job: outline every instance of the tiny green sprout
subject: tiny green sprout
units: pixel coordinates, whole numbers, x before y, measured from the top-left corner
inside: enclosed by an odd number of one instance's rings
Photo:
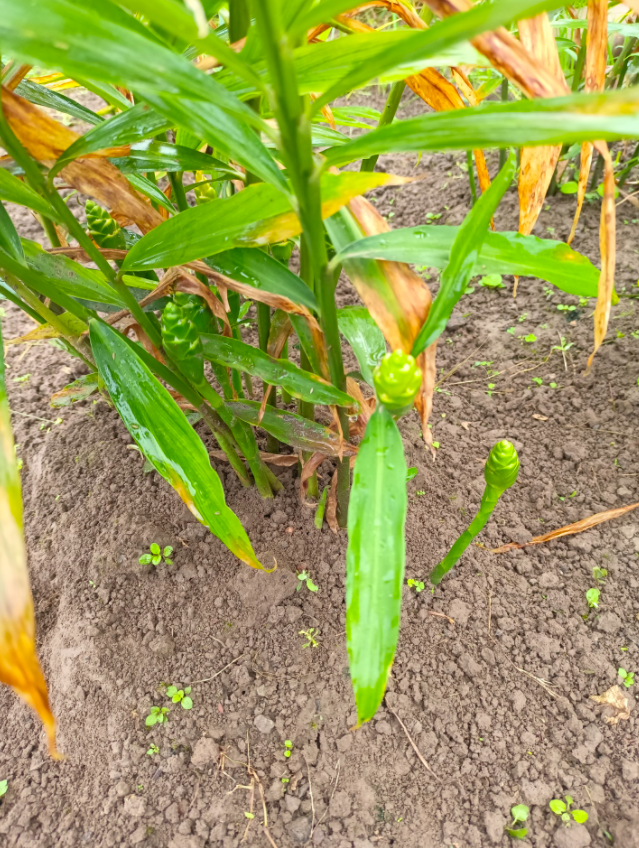
[[[433,440],[432,445],[433,448],[438,449],[439,449],[441,445],[440,442]]]
[[[149,552],[142,555],[139,559],[139,564],[148,564],[159,565],[164,558],[164,564],[172,565],[174,563],[170,558],[174,548],[170,546],[165,546],[162,550],[157,543],[152,543],[149,547]]]
[[[487,275],[481,278],[480,285],[487,288],[494,289],[498,289],[505,288],[502,281],[502,275],[496,273]]]
[[[312,592],[318,592],[318,587],[312,580],[308,572],[305,570],[297,574],[298,583],[296,591],[300,591],[302,585],[306,584],[307,589]]]
[[[423,496],[426,494],[425,490],[417,490],[415,493],[416,496]]]
[[[311,647],[315,648],[319,646],[319,629],[315,628],[308,628],[310,629],[298,631],[298,635],[302,635],[307,641],[302,646],[303,650],[305,648]]]
[[[285,750],[284,751],[284,755],[287,759],[291,757],[292,750],[294,746],[292,741],[288,739],[284,741]]]
[[[594,580],[598,582],[603,582],[608,575],[608,570],[595,566],[592,571]]]
[[[564,183],[560,186],[560,190],[562,194],[568,195],[577,193],[578,189],[578,183],[573,180]]]
[[[535,383],[539,386],[541,386],[543,383],[543,378],[537,377],[533,377],[532,380]]]
[[[629,688],[634,685],[635,672],[629,672],[622,668],[618,668],[618,676],[622,679],[624,687]]]
[[[254,813],[246,811],[244,811],[244,816],[249,820],[255,819],[254,818]]]
[[[190,697],[191,687],[185,687],[184,689],[180,689],[170,684],[166,689],[166,695],[171,699],[173,703],[179,703],[184,710],[191,710],[193,706],[192,698]]]
[[[407,580],[407,585],[412,588],[414,588],[416,593],[420,593],[424,590],[425,586],[424,582],[411,578]]]
[[[518,316],[517,320],[520,323],[524,322],[528,317],[528,313],[523,313],[522,315]]]
[[[513,325],[506,330],[506,332],[512,335],[515,335],[516,329]]]
[[[157,724],[165,724],[168,720],[168,713],[170,712],[169,708],[164,707],[152,706],[150,712],[145,721],[146,727],[151,727]]]
[[[415,478],[418,472],[418,471],[417,467],[411,467],[407,469],[407,474],[406,478],[407,482]]]
[[[29,373],[22,376],[18,377],[17,376],[12,378],[12,381],[16,383],[23,383],[29,380],[31,374]]]
[[[589,298],[587,297],[580,296],[579,299],[579,307],[583,308],[587,306],[588,306],[588,304]]]
[[[439,219],[442,215],[442,213],[439,213],[427,212],[425,216],[427,222],[431,222],[431,221]]]
[[[290,778],[283,777],[282,776],[281,781],[283,784],[287,784],[290,782]]]
[[[575,343],[568,343],[564,337],[560,337],[560,344],[552,347],[552,351],[556,350],[564,352],[570,349]]]
[[[523,337],[523,341],[526,343],[531,344],[538,340],[537,339],[536,335],[532,333],[529,334]]]
[[[509,827],[504,828],[507,834],[514,839],[524,839],[528,832],[527,827],[517,827],[517,825],[526,822],[529,816],[530,810],[525,804],[514,805],[511,809],[512,823]]]
[[[153,756],[159,753],[159,748],[155,743],[151,743],[150,747],[147,749],[146,754],[149,756]]]
[[[598,608],[600,595],[600,588],[592,587],[586,591],[586,599],[588,603],[589,608]]]
[[[550,388],[554,389],[558,387],[558,384],[555,382],[550,382],[549,384]]]
[[[4,779],[0,781],[0,798],[1,798],[7,793],[8,789],[8,780]]]
[[[562,822],[568,827],[571,823],[571,817],[576,823],[583,824],[588,820],[588,815],[586,811],[579,809],[571,810],[570,807],[575,803],[571,795],[565,795],[564,800],[558,799],[554,799],[549,802],[549,807],[554,814],[561,818]]]

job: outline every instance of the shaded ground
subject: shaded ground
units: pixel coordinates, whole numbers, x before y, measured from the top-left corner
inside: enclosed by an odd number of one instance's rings
[[[262,783],[272,838],[279,848],[308,844],[336,848],[481,848],[511,844],[503,831],[510,805],[526,802],[533,811],[526,846],[568,848],[610,845],[639,846],[639,757],[636,716],[610,727],[590,698],[615,684],[619,665],[639,672],[639,512],[566,540],[499,556],[474,546],[435,593],[405,591],[400,641],[385,706],[371,724],[351,734],[355,717],[345,649],[344,572],[346,537],[314,529],[312,512],[300,505],[291,470],[280,474],[286,491],[268,504],[238,486],[226,467],[218,466],[230,505],[241,518],[259,555],[272,550],[281,566],[271,576],[242,567],[191,515],[156,473],[143,475],[141,458],[115,412],[103,402],[63,410],[58,425],[48,397],[82,372],[64,353],[49,345],[9,349],[9,380],[18,454],[22,458],[26,527],[42,657],[58,722],[63,763],[49,761],[38,722],[7,688],[0,690],[0,778],[10,780],[0,811],[0,846],[137,846],[180,848],[267,846],[257,788],[252,821],[247,760]],[[501,502],[481,540],[488,546],[522,540],[598,511],[638,500],[637,430],[639,319],[635,300],[621,299],[591,376],[582,376],[593,338],[590,306],[568,316],[556,307],[577,300],[525,278],[514,302],[509,277],[503,290],[476,289],[461,302],[439,347],[441,375],[459,366],[436,394],[432,428],[440,447],[434,464],[424,447],[414,415],[401,422],[409,460],[419,471],[409,486],[407,576],[424,579],[478,507],[486,452],[501,436],[513,439],[523,461],[520,481]],[[398,173],[425,173],[425,181],[377,194],[378,207],[396,227],[424,223],[426,212],[441,213],[438,223],[459,223],[469,206],[468,183],[454,156],[416,157],[382,157],[380,167]],[[172,706],[167,724],[147,730],[144,721],[152,705],[170,705],[160,684],[192,685],[193,710]],[[635,286],[637,226],[620,222],[618,288]],[[557,197],[542,214],[536,233],[567,237],[575,199]],[[548,808],[548,801],[568,793],[589,813],[588,825],[563,828]],[[586,207],[575,247],[597,260],[598,207]],[[136,561],[152,541],[175,547],[174,566],[143,567]],[[588,611],[585,596],[595,566],[608,569],[598,610]],[[498,212],[497,229],[516,228],[516,194],[510,194]],[[4,338],[18,335],[30,324],[5,303]],[[320,591],[297,591],[296,570],[308,569]],[[419,762],[394,714],[400,717],[433,772]],[[319,629],[319,647],[305,649],[300,630]],[[564,356],[552,348],[562,336],[573,345]],[[284,739],[293,741],[292,757],[285,758]],[[534,344],[517,338],[532,333]]]

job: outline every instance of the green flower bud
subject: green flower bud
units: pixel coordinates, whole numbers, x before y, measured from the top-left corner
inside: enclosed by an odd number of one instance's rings
[[[213,317],[211,311],[203,298],[197,295],[180,292],[176,292],[173,297],[173,303],[182,310],[184,317],[193,323],[199,333],[212,333],[216,331],[212,319]]]
[[[273,257],[283,264],[288,265],[295,244],[291,239],[286,241],[273,244],[270,247]]]
[[[515,448],[509,440],[501,440],[491,450],[485,466],[485,478],[487,485],[502,492],[514,484],[518,476],[519,468],[519,459]]]
[[[216,190],[211,183],[206,183],[206,184],[198,186],[194,189],[194,191],[198,205],[207,203],[217,198],[217,194]]]
[[[88,234],[99,247],[106,248],[124,249],[126,246],[124,234],[116,221],[109,215],[108,211],[93,201],[87,200],[85,207],[86,213]]]
[[[168,302],[162,314],[162,342],[167,352],[177,363],[184,374],[196,384],[201,383],[204,375],[203,356],[202,345],[198,329],[193,321],[189,319],[188,313],[174,300]]]
[[[385,355],[376,368],[373,375],[374,384],[378,399],[392,414],[397,415],[401,414],[410,408],[422,382],[422,371],[417,365],[413,356],[399,349]]]

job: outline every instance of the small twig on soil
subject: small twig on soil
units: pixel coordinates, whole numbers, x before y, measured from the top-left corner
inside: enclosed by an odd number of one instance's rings
[[[191,686],[205,682],[209,682],[214,679],[222,673],[228,668],[235,663],[247,656],[246,654],[242,654],[234,659],[217,672],[212,676],[208,678],[190,682]]]
[[[392,715],[396,718],[404,732],[408,740],[421,763],[426,769],[438,782],[442,782],[440,778],[439,778],[428,764],[419,750],[416,744],[413,740],[404,724],[397,713],[386,704],[387,708]]]
[[[428,614],[434,616],[443,618],[447,619],[450,624],[453,625],[455,624],[455,620],[452,618],[441,612],[428,610]]]
[[[558,332],[559,339],[560,343],[560,349],[563,357],[564,367],[564,368],[566,372],[568,371],[566,357],[564,347],[561,336],[562,335]]]
[[[327,815],[330,805],[335,793],[338,783],[340,772],[341,760],[337,760],[335,781],[333,787],[326,809],[317,823],[317,826],[319,826]]]
[[[435,384],[435,388],[437,388],[441,385],[450,377],[455,373],[469,360],[475,356],[477,356],[486,345],[484,344],[456,365],[440,378]]]
[[[538,683],[554,698],[559,699],[560,695],[553,690],[548,682],[543,679],[536,676],[522,668],[518,667],[512,663],[515,668],[520,672],[534,680]]]
[[[492,612],[492,594],[489,588],[488,595],[488,631],[489,639],[491,636]]]
[[[312,819],[311,828],[308,841],[312,838],[315,826],[315,818],[316,814],[315,811],[314,798],[312,789],[312,785],[310,771],[310,767],[307,759],[305,755],[303,755],[307,768],[308,779],[309,785],[309,793],[311,804],[312,815]]]

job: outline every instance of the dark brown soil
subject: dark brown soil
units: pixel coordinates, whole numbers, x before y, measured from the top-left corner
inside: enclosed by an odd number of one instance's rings
[[[229,504],[241,517],[259,554],[272,550],[281,566],[270,576],[242,566],[198,524],[161,478],[142,472],[143,461],[114,410],[101,401],[58,412],[49,408],[49,396],[82,372],[61,350],[45,344],[9,349],[11,400],[22,471],[29,556],[39,629],[39,647],[58,723],[63,763],[49,761],[40,727],[33,714],[6,688],[0,690],[0,778],[10,782],[0,810],[0,845],[23,848],[140,845],[161,848],[268,846],[258,789],[252,803],[246,764],[249,760],[263,786],[271,836],[278,848],[309,844],[331,848],[505,848],[509,809],[515,802],[530,805],[529,835],[523,847],[639,846],[639,747],[636,715],[611,727],[591,699],[616,683],[618,666],[639,672],[639,512],[555,543],[497,556],[474,546],[434,594],[406,589],[400,640],[386,702],[375,720],[357,732],[345,647],[344,571],[346,536],[314,529],[312,512],[300,505],[292,471],[280,474],[286,490],[273,502],[263,502],[220,466]],[[409,486],[407,576],[424,579],[478,507],[486,452],[498,438],[510,437],[520,452],[522,471],[481,538],[487,546],[522,540],[599,511],[639,500],[637,431],[639,319],[634,299],[621,299],[591,376],[582,376],[592,341],[591,306],[566,315],[556,305],[577,301],[534,280],[522,279],[516,301],[507,277],[504,290],[477,289],[463,299],[439,347],[441,375],[462,364],[436,395],[432,432],[441,446],[433,464],[413,415],[401,423],[409,461],[419,472]],[[378,207],[397,227],[424,223],[426,212],[442,213],[439,223],[459,223],[469,206],[468,183],[454,156],[384,158],[379,165],[397,173],[425,173],[425,181],[378,194]],[[635,286],[637,226],[627,205],[620,208],[618,288]],[[193,711],[172,704],[168,724],[148,730],[144,724],[151,705],[169,705],[161,684],[192,685]],[[575,199],[556,197],[542,214],[536,233],[567,237]],[[588,825],[562,826],[547,805],[568,792],[589,815]],[[575,247],[597,260],[598,207],[586,207]],[[141,567],[137,560],[152,541],[175,547],[174,566]],[[599,609],[589,612],[585,597],[595,565],[608,570]],[[497,229],[516,228],[516,194],[510,194],[498,212]],[[22,333],[30,323],[5,304],[4,338]],[[297,591],[296,570],[308,569],[320,591]],[[304,648],[300,630],[319,629],[320,647]],[[430,768],[415,755],[394,713],[400,717]],[[565,355],[552,349],[563,335],[573,345]],[[284,757],[286,739],[295,744],[290,759]],[[535,333],[532,345],[516,338]]]

